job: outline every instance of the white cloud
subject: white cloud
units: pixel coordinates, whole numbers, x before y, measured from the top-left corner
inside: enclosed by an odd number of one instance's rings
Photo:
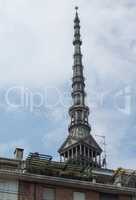
[[[74,3],[61,0],[57,2],[47,0],[45,1],[41,0],[37,2],[36,0],[22,1],[13,0],[11,4],[10,0],[1,1],[1,17],[0,34],[1,38],[0,57],[1,74],[0,79],[2,83],[16,82],[20,82],[24,84],[30,83],[33,85],[48,84],[46,83],[55,84],[62,83],[65,79],[70,77],[72,62],[72,58],[73,16],[74,5],[79,4],[80,8],[82,23],[82,36],[84,40],[84,44],[83,48],[86,62],[85,62],[91,78],[93,66],[101,79],[114,78],[119,80],[130,79],[135,71],[134,67],[135,57],[135,23],[136,17],[135,13],[136,7],[132,7],[128,0],[119,2],[106,0],[102,2],[98,0],[94,1],[87,1],[84,4],[81,0]],[[124,76],[122,77],[120,72],[124,71]],[[130,68],[132,72],[128,72]]]
[[[83,45],[83,50],[85,70],[85,74],[87,78],[87,89],[89,100],[93,93],[108,93],[123,87],[127,84],[134,84],[136,77],[136,30],[135,26],[136,16],[136,2],[127,0],[85,0],[78,0],[74,2],[65,0],[54,1],[52,0],[19,0],[0,0],[0,84],[3,85],[29,85],[33,88],[42,86],[53,85],[57,87],[64,84],[65,81],[71,78],[72,74],[72,57],[73,51],[72,47],[73,31],[73,22],[74,6],[79,4],[80,10]],[[109,151],[110,155],[110,162],[117,162],[116,157],[118,157],[120,144],[125,135],[134,132],[130,122],[135,116],[131,116],[126,119],[122,113],[117,112],[113,105],[107,106],[108,99],[105,108],[98,110],[96,107],[91,114],[95,123],[94,127],[96,131],[102,132],[105,134],[110,145]],[[57,118],[60,108],[50,115],[62,123],[61,117]],[[52,144],[55,144],[54,134],[50,134],[48,142],[53,138]],[[130,133],[125,133],[128,126],[130,129]],[[131,164],[136,162],[131,160],[130,165],[131,168]],[[114,154],[114,161],[111,159]]]

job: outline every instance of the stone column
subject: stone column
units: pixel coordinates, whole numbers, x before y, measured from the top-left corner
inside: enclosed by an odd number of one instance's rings
[[[76,159],[78,155],[78,145],[76,148]]]
[[[65,163],[65,152],[63,155],[63,160]]]
[[[70,152],[69,149],[67,153],[68,155],[68,161],[70,157]]]
[[[74,156],[74,149],[72,147],[71,153],[71,157],[73,160]]]
[[[99,165],[101,168],[101,155],[99,155]]]
[[[90,149],[88,148],[87,150],[88,158],[90,158]]]
[[[95,152],[95,162],[97,165],[97,152]]]
[[[91,156],[93,162],[93,150],[91,150]]]
[[[86,148],[84,144],[84,156],[86,156]]]
[[[80,155],[82,155],[82,145],[80,143]]]

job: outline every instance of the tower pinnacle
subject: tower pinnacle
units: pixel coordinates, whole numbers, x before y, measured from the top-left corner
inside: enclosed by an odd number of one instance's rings
[[[91,127],[88,122],[89,110],[88,106],[86,106],[85,97],[86,97],[85,88],[85,81],[83,73],[82,55],[81,50],[82,42],[80,32],[80,21],[79,16],[77,11],[79,7],[75,7],[76,11],[74,21],[74,38],[73,42],[74,50],[74,54],[73,59],[74,57],[73,66],[72,88],[72,94],[71,92],[72,100],[73,102],[71,107],[69,109],[70,121],[69,130],[68,128],[69,134],[66,140],[62,145],[59,150],[59,152],[62,159],[63,157],[65,162],[69,162],[76,163],[82,165],[88,165],[98,167],[100,166],[100,155],[102,151],[98,144],[97,144],[95,140],[90,133],[91,131]],[[98,160],[98,155],[99,157],[99,163]]]
[[[75,7],[76,13],[75,20],[77,18],[79,21],[78,12],[79,7],[77,6]]]
[[[89,109],[85,104],[85,95],[86,97],[85,88],[85,82],[83,74],[83,68],[82,59],[81,46],[82,44],[80,32],[80,20],[77,11],[76,12],[76,15],[74,21],[74,38],[73,42],[74,48],[74,58],[73,69],[72,88],[72,93],[73,105],[70,107],[69,112],[71,118],[71,122],[69,128],[69,132],[71,136],[76,137],[85,137],[90,134],[90,130],[91,130],[90,126],[88,122]],[[76,7],[76,10],[78,9],[78,7]]]

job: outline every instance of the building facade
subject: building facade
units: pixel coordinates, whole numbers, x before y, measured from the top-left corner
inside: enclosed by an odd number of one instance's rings
[[[120,168],[116,170],[111,170],[106,168],[106,160],[102,158],[102,149],[93,137],[91,133],[91,127],[88,120],[89,113],[89,109],[85,102],[85,98],[86,94],[85,89],[85,82],[83,73],[83,69],[81,48],[82,42],[80,36],[80,21],[76,7],[76,15],[74,21],[74,39],[73,43],[74,47],[74,62],[73,67],[72,90],[72,95],[73,103],[69,110],[69,113],[71,120],[68,130],[68,136],[58,151],[60,155],[60,161],[53,161],[52,156],[39,154],[40,153],[30,153],[25,160],[23,157],[23,149],[16,148],[14,159],[0,158],[0,200],[136,200],[136,170],[127,170]]]

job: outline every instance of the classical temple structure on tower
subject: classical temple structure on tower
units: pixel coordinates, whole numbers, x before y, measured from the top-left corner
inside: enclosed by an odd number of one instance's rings
[[[102,160],[101,157],[103,150],[94,138],[91,132],[91,126],[88,119],[89,113],[89,108],[86,104],[85,77],[84,79],[81,48],[82,42],[80,35],[80,20],[76,6],[76,12],[74,20],[74,41],[73,39],[74,51],[73,76],[72,81],[72,94],[71,92],[73,103],[69,109],[70,121],[67,138],[58,150],[61,160],[57,161],[53,160],[52,156],[46,154],[34,153],[30,153],[24,160],[23,153],[23,149],[17,147],[14,153],[14,158],[6,158],[0,157],[0,199],[3,200],[136,200],[136,170],[119,168],[114,170],[106,168],[106,160]]]

